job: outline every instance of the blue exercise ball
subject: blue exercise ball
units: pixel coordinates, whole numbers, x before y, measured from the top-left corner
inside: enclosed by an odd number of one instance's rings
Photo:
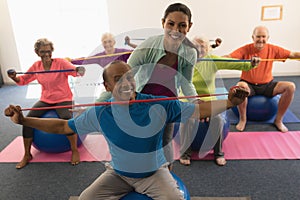
[[[72,150],[71,149],[69,141],[66,135],[56,134],[52,133],[48,133],[34,128],[33,145],[34,147],[39,150],[44,152],[51,153],[60,153],[68,151]],[[49,110],[40,117],[42,118],[59,118],[59,117],[55,110]],[[78,138],[77,146],[80,146],[85,138],[85,136]]]
[[[254,95],[256,96],[252,96],[248,97],[247,112],[246,116],[248,120],[253,121],[266,121],[271,119],[276,115],[278,108],[278,98],[277,96],[271,97],[267,97],[260,95]],[[239,117],[239,113],[237,107],[233,107],[232,109],[236,116]]]
[[[138,193],[133,191],[129,193],[120,199],[121,200],[152,200],[152,198],[151,198],[146,195]],[[182,193],[185,200],[190,200],[190,195],[186,187],[180,178],[172,172],[171,173],[173,177],[176,181],[179,187],[180,192]]]
[[[199,151],[201,147],[208,132],[209,126],[210,126],[210,122],[199,122],[198,126],[197,132],[195,137],[191,145],[192,150],[195,151]],[[220,114],[223,121],[224,122],[222,134],[223,141],[225,140],[229,132],[230,126],[230,120],[229,122],[227,111],[224,112]],[[215,142],[217,142],[216,140]]]

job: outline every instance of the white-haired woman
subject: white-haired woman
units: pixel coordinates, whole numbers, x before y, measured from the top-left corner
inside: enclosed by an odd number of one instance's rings
[[[212,55],[211,52],[212,48],[208,39],[202,36],[200,37],[198,36],[193,39],[193,43],[197,48],[199,52],[199,58],[203,58],[206,60],[195,63],[194,70],[192,81],[197,91],[198,95],[209,94],[215,94],[216,88],[215,81],[216,77],[216,73],[220,70],[250,70],[258,64],[259,60],[258,58],[253,58],[251,63],[249,62],[227,62],[233,59]],[[215,138],[212,140],[204,140],[205,145],[204,143],[199,150],[205,152],[198,152],[203,155],[210,150],[209,147],[213,147],[214,153],[215,161],[217,165],[222,166],[226,164],[226,161],[224,157],[224,153],[222,150],[222,143],[223,141],[222,136],[224,121],[220,115],[216,116],[206,120],[210,120],[210,124],[207,135],[211,138]],[[195,134],[194,125],[195,121],[190,120],[187,124],[181,125],[181,132],[184,132],[181,135],[180,159],[180,163],[184,165],[190,165],[191,153],[192,153],[191,144],[193,140]],[[202,101],[214,100],[217,97],[204,97],[199,99]],[[213,59],[221,59],[225,61],[221,61],[213,62]],[[216,44],[220,43],[220,41],[216,40]],[[229,59],[227,61],[223,59]]]

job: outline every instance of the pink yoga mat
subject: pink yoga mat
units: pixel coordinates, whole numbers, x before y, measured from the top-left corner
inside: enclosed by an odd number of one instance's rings
[[[223,144],[223,150],[225,154],[225,158],[229,160],[255,159],[300,159],[300,131],[291,131],[286,133],[278,132],[229,132]],[[208,159],[213,159],[212,153],[209,153],[206,157],[202,158],[198,158],[198,152],[193,152],[192,157],[193,160]],[[174,149],[175,159],[180,159],[179,150],[179,145],[176,143],[174,143]]]
[[[276,132],[230,132],[225,140],[223,144],[223,151],[224,149],[226,159],[230,160],[253,159],[300,159],[300,131],[291,131],[286,133]],[[109,161],[111,158],[109,153],[107,144],[102,135],[88,135],[83,144],[79,149],[82,161],[92,162],[93,161]],[[16,162],[20,161],[23,155],[22,137],[20,135],[8,145],[0,154],[0,162]],[[41,152],[32,147],[32,152],[34,159],[30,162],[70,162],[71,152],[52,154]],[[174,155],[175,159],[179,159],[179,145],[174,141]],[[210,154],[204,158],[198,158],[198,152],[194,152],[192,158],[193,160],[206,159],[213,159],[212,155]]]
[[[93,161],[107,161],[111,159],[111,157],[108,151],[108,147],[106,141],[102,135],[88,135],[81,146],[78,148],[80,155],[82,161],[92,162]],[[23,146],[23,140],[21,136],[17,136],[0,154],[0,162],[19,162],[22,158],[24,153]],[[69,162],[71,157],[71,151],[60,153],[48,153],[42,152],[38,150],[32,146],[31,152],[33,156],[32,162]]]

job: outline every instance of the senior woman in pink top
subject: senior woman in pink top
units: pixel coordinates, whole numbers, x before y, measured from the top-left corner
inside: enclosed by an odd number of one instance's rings
[[[8,76],[19,85],[26,85],[35,80],[41,85],[42,89],[40,100],[34,104],[33,108],[68,105],[72,105],[73,101],[73,95],[68,82],[68,77],[69,75],[73,76],[84,75],[85,69],[82,67],[76,67],[66,60],[59,58],[52,58],[52,53],[54,49],[53,43],[45,38],[43,38],[36,41],[34,48],[35,52],[41,59],[40,61],[36,61],[28,70],[24,75],[17,76],[17,73],[13,70],[8,70]],[[16,166],[17,170],[25,167],[32,158],[31,147],[34,133],[32,128],[23,126],[23,141],[25,153],[21,161]],[[80,161],[80,156],[77,147],[77,134],[67,135],[72,151],[71,164],[76,166]],[[56,109],[58,116],[63,119],[68,119],[72,117],[72,115],[68,109],[64,108],[65,109]],[[34,117],[41,117],[48,110],[31,110],[27,116]],[[56,70],[59,72],[53,73],[36,73],[34,72],[47,71],[52,71]]]

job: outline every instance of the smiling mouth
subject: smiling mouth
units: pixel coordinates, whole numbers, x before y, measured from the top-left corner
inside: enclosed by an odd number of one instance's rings
[[[125,91],[122,91],[122,93],[131,93],[132,91],[133,90],[129,90]]]
[[[169,32],[170,39],[171,38],[175,40],[181,39],[182,38],[182,34],[178,32],[170,31],[172,32]]]
[[[170,34],[170,37],[175,40],[181,39],[180,35],[176,35]]]
[[[121,90],[120,93],[127,94],[129,94],[133,92],[133,90],[134,89],[130,88],[126,90]]]

